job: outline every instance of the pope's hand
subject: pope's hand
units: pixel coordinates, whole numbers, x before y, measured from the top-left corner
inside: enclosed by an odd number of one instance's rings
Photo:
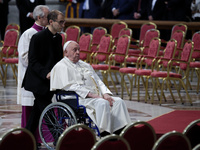
[[[109,101],[111,107],[112,106],[113,106],[114,99],[108,94],[104,94],[103,97],[105,100]]]

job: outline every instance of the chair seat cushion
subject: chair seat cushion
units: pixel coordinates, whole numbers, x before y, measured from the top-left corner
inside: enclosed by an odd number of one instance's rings
[[[92,64],[93,69],[96,70],[108,70],[109,66],[109,65],[104,64],[106,65],[102,64]]]
[[[190,62],[190,67],[193,68],[200,68],[200,62]]]
[[[110,69],[113,70],[119,70],[121,68],[118,66],[111,66]]]
[[[136,63],[138,58],[136,57],[129,57],[126,59],[127,60],[125,61],[130,63],[131,62]]]
[[[119,71],[121,73],[129,73],[134,74],[137,69],[135,68],[123,67],[125,68],[120,68]]]
[[[129,49],[128,54],[141,54],[141,50],[137,49]]]
[[[151,74],[152,77],[163,77],[163,78],[167,77],[167,72],[163,71],[153,71]],[[182,75],[175,73],[170,72],[169,75],[169,77],[180,78],[182,78]]]
[[[3,61],[6,63],[12,63],[13,64],[18,63],[18,58],[8,58]]]
[[[135,71],[135,74],[138,75],[146,75],[147,76],[151,75],[152,71],[149,69],[139,69]]]

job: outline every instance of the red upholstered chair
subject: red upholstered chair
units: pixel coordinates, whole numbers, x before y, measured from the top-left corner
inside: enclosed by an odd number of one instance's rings
[[[158,87],[159,83],[160,84],[158,79],[162,79],[161,93],[160,100],[160,105],[162,102],[162,95],[164,94],[163,92],[164,82],[166,82],[167,86],[169,89],[172,97],[175,97],[173,96],[173,92],[171,92],[171,81],[173,81],[179,97],[180,98],[182,103],[184,103],[180,94],[180,87],[177,86],[176,81],[179,81],[179,83],[184,89],[191,105],[192,105],[192,101],[190,97],[184,82],[185,79],[187,83],[188,82],[189,70],[189,65],[190,63],[193,50],[193,42],[191,41],[187,41],[184,46],[183,50],[181,54],[181,59],[171,59],[168,64],[167,69],[166,71],[159,71],[159,68],[156,72],[155,70],[151,73],[150,77],[156,80],[151,82],[153,82],[153,86],[152,99],[153,100],[154,92]],[[179,72],[173,72],[172,67],[174,63],[177,63],[178,71]],[[176,100],[174,98],[172,99]],[[157,86],[156,84],[157,82]],[[151,102],[153,103],[153,101]]]
[[[108,64],[104,64],[92,65],[95,71],[96,70],[102,71],[104,80],[105,80],[105,84],[109,87],[107,78],[107,74],[109,74],[109,76],[116,92],[118,95],[118,92],[114,81],[112,77],[112,73],[114,73],[116,80],[117,83],[118,81],[116,74],[117,73],[119,73],[119,70],[122,66],[123,68],[125,57],[127,56],[129,48],[130,42],[130,37],[126,35],[122,35],[118,40],[117,45],[115,51],[114,51],[110,54]]]
[[[172,29],[171,29],[171,36],[170,36],[170,39],[172,39],[172,36],[177,30],[183,31],[185,34],[186,35],[187,32],[187,25],[184,24],[183,23],[180,23],[173,25]],[[165,40],[162,40],[162,43],[167,43]],[[177,39],[176,40],[177,40]],[[185,39],[184,39],[185,40]],[[185,42],[185,41],[184,42]],[[184,44],[184,43],[183,43]]]
[[[145,102],[147,102],[147,96],[149,95],[148,92],[148,81],[151,73],[154,69],[154,63],[155,65],[154,59],[156,59],[156,56],[157,58],[159,53],[161,42],[160,38],[156,38],[158,37],[154,38],[153,38],[150,43],[148,50],[148,54],[147,55],[143,55],[141,60],[140,62],[140,66],[138,66],[136,72],[135,70],[135,75],[139,78],[137,79],[138,83],[138,102],[140,98],[140,78],[142,79],[144,87],[145,87]],[[143,70],[143,64],[145,64],[145,68]],[[146,81],[143,79],[146,78]]]
[[[156,141],[156,135],[155,131],[152,126],[148,123],[143,121],[138,121],[134,123],[128,124],[122,131],[120,135],[122,137],[125,139],[126,139],[130,146],[131,150],[151,150],[153,146]]]
[[[19,31],[18,31],[14,29],[8,29],[5,34],[4,41],[2,41],[3,45],[0,49],[0,63],[2,70],[2,72],[4,76],[4,86],[6,85],[7,75],[7,68],[9,64],[12,67],[13,75],[16,80],[16,84],[17,82],[17,75],[16,77],[17,69],[18,59],[18,55],[17,48],[19,37]],[[4,71],[3,66],[4,65],[6,65],[6,69]]]
[[[140,29],[140,33],[139,40],[133,40],[133,42],[136,42],[136,45],[131,45],[130,49],[131,48],[134,49],[138,49],[143,46],[143,44],[146,32],[151,29],[157,29],[157,25],[155,23],[151,22],[146,22],[148,23],[144,23],[141,27]],[[137,51],[136,53],[138,54]]]
[[[112,42],[112,36],[110,34],[107,34],[103,35],[98,46],[97,47],[97,51],[93,53],[93,55],[89,58],[93,59],[90,61],[93,67],[93,64],[97,64],[101,63],[108,64],[108,58],[110,54],[111,50]]]
[[[184,45],[185,39],[185,32],[180,30],[178,30],[174,31],[175,32],[171,35],[171,39],[175,39],[177,42],[177,50],[175,54],[175,57],[180,58],[180,55]]]
[[[14,128],[5,133],[0,139],[0,149],[3,150],[12,150],[16,149],[25,150],[36,150],[36,142],[34,137],[31,132],[24,128]]]
[[[184,128],[183,134],[186,135],[186,136],[189,140],[191,144],[192,149],[193,148],[197,145],[200,144],[200,135],[199,137],[200,133],[200,119],[192,121],[185,129]]]
[[[119,33],[119,37],[123,35],[127,35],[131,37],[132,37],[132,29],[128,28],[125,28],[121,29]]]
[[[65,149],[72,150],[90,150],[92,147],[96,142],[96,137],[94,133],[94,131],[92,131],[92,129],[87,126],[83,124],[75,124],[66,129],[60,136],[57,143],[56,150],[67,150]]]
[[[158,54],[160,47],[160,39],[157,37],[156,37],[152,39],[148,48],[149,48],[148,53],[147,55],[139,55],[129,54],[125,59],[125,67],[121,68],[120,69],[119,71],[121,75],[121,87],[124,87],[124,84],[130,100],[132,99],[133,81],[133,78],[135,78],[135,80],[136,81],[136,70],[139,77],[138,80],[138,102],[139,100],[139,86],[140,76],[144,76],[148,78],[147,73],[149,74],[151,73],[151,69],[146,69],[149,68],[151,66],[152,62],[152,61]],[[126,74],[128,77],[130,84],[130,89],[129,91],[124,78]],[[142,77],[143,84],[146,90],[145,90],[147,95],[148,94],[147,90],[148,80],[145,81],[147,82],[145,85],[144,80],[144,78]],[[136,67],[126,67],[127,62],[132,64],[135,63],[136,65]],[[121,88],[121,98],[123,98],[123,92],[124,92],[123,88]],[[142,67],[145,63],[145,69],[142,69]],[[145,102],[146,100],[146,95],[145,97]],[[135,84],[137,83],[135,82]]]
[[[194,69],[198,78],[197,87],[197,93],[199,93],[199,89],[200,75],[200,61],[199,63],[200,57],[200,31],[199,31],[195,33],[194,32],[192,39],[192,40],[194,43],[194,50],[192,56],[192,62],[190,63],[190,67],[192,72],[191,73],[191,82],[193,78],[193,71]]]
[[[19,37],[19,31],[18,31],[14,29],[9,29],[11,30],[7,30],[5,34],[4,41],[0,41],[4,44],[3,45],[0,50],[1,50],[1,57],[15,57],[17,53],[17,48]]]
[[[9,30],[10,29],[14,29],[20,31],[20,26],[18,24],[14,23],[9,23],[6,27],[5,31]]]
[[[77,42],[78,43],[79,42],[80,32],[80,27],[73,25],[68,27],[67,27],[65,31],[66,35],[67,33],[67,37],[66,41],[72,40]]]
[[[152,149],[153,150],[191,150],[191,146],[189,141],[187,137],[183,134],[179,132],[175,131],[170,131],[172,132],[169,132],[163,135],[157,140]]]
[[[154,37],[158,37],[158,38],[160,37],[160,33],[159,30],[155,29],[151,29],[147,31],[146,32],[143,42],[143,46],[138,49],[137,51],[138,51],[140,52],[136,52],[136,50],[135,50],[129,49],[129,50],[128,54],[133,55],[131,54],[136,55],[134,54],[138,55],[138,54],[142,55],[146,55],[148,54],[148,50],[150,42]],[[131,64],[135,64],[137,60],[138,59],[134,60],[136,59],[129,57],[131,58],[127,58],[127,63]]]
[[[99,44],[102,36],[106,34],[107,34],[107,32],[106,28],[102,27],[97,27],[93,30],[93,34],[91,35],[93,35],[91,49],[92,52],[96,52],[97,51],[97,47]]]
[[[118,37],[119,39],[119,34],[121,30],[121,29],[129,27],[128,26],[125,22],[121,21],[119,21],[114,23],[113,24],[111,28],[110,33],[113,38],[113,45],[116,46],[117,45]]]
[[[182,23],[178,23],[180,24],[175,24],[172,28],[171,35],[174,35],[172,34],[178,30],[180,30],[186,33],[187,33],[187,25],[186,25]]]
[[[109,135],[103,138],[102,138],[97,142],[95,144],[92,148],[91,150],[131,150],[131,149],[128,143],[123,137],[117,135],[111,134],[113,135]]]
[[[84,61],[89,62],[91,53],[91,46],[92,38],[92,34],[88,33],[83,33],[85,34],[82,34],[79,40],[80,52],[80,59]]]
[[[60,34],[62,37],[62,47],[64,45],[67,39],[67,34],[64,32],[60,32]]]

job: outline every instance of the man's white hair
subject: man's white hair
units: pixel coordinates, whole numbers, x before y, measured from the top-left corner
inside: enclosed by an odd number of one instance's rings
[[[63,51],[65,51],[68,45],[72,42],[76,43],[78,43],[72,40],[71,40],[69,41],[68,41],[64,44],[63,49]]]

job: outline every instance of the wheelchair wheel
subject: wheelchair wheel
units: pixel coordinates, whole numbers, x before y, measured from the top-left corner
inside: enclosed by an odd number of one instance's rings
[[[53,150],[56,145],[58,139],[65,129],[72,125],[77,124],[77,120],[74,112],[67,104],[60,102],[56,102],[47,106],[43,111],[40,117],[39,124],[39,131],[40,137],[45,146],[50,150]]]

